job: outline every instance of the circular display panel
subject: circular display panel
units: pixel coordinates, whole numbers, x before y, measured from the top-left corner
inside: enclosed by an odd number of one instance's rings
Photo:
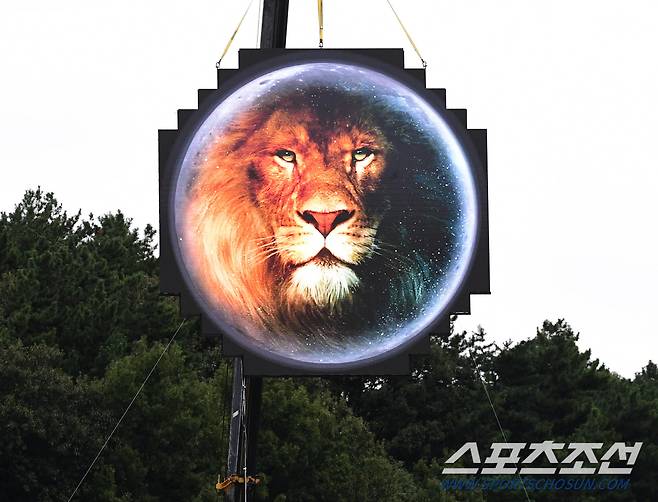
[[[219,96],[184,138],[184,146],[174,165],[175,183],[170,217],[171,233],[180,269],[208,318],[235,342],[273,360],[297,366],[354,364],[392,352],[426,331],[431,324],[445,314],[466,276],[475,250],[478,222],[477,190],[473,167],[445,111],[432,104],[432,95],[391,72],[361,62],[299,60],[255,73]]]

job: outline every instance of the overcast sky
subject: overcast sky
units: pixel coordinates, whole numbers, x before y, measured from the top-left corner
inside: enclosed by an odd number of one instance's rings
[[[448,107],[468,109],[468,127],[488,129],[492,295],[472,298],[472,315],[462,317],[458,327],[470,330],[480,323],[497,342],[530,338],[544,319],[566,318],[581,335],[580,344],[616,372],[630,377],[658,353],[656,320],[658,165],[655,159],[658,130],[658,64],[656,60],[658,1],[483,1],[393,0],[428,64],[428,87],[446,87]],[[215,63],[248,1],[91,0],[31,1],[3,1],[0,10],[0,158],[3,175],[0,184],[0,210],[11,210],[26,189],[38,186],[55,193],[68,210],[98,214],[121,209],[139,226],[158,223],[157,129],[176,128],[176,109],[196,107],[196,89],[215,87]],[[404,47],[408,68],[420,63],[384,0],[325,0],[325,47]],[[316,1],[290,0],[288,47],[317,47]],[[256,0],[224,64],[235,68],[238,48],[257,46],[258,4]]]

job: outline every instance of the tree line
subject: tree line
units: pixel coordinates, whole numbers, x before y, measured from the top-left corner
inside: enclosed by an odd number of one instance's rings
[[[313,501],[487,501],[525,500],[523,492],[446,491],[441,486],[443,462],[467,441],[477,441],[482,448],[503,440],[491,408],[492,403],[509,442],[644,442],[628,490],[613,492],[532,492],[530,500],[658,501],[658,367],[650,361],[633,379],[622,378],[577,347],[578,336],[564,320],[547,321],[525,341],[498,346],[488,341],[485,331],[433,336],[430,356],[416,359],[411,376],[384,378],[321,378],[265,379],[256,471],[262,473],[256,499],[280,502]],[[180,322],[177,300],[158,295],[158,266],[152,226],[138,232],[121,212],[95,217],[67,213],[51,193],[29,189],[13,210],[0,216],[0,499],[11,501],[66,501]],[[231,372],[217,339],[200,337],[198,321],[188,320],[76,495],[76,500],[112,502],[218,501],[214,486],[225,467]]]

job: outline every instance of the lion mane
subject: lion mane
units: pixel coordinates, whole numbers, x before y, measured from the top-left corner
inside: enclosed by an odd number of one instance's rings
[[[334,348],[358,339],[364,331],[374,332],[391,323],[401,323],[418,315],[430,296],[436,279],[449,266],[450,252],[457,242],[451,228],[457,217],[454,209],[457,195],[449,185],[448,163],[444,151],[406,111],[399,109],[390,101],[342,91],[308,88],[281,94],[271,102],[254,104],[237,114],[203,151],[196,172],[188,189],[184,213],[184,239],[193,272],[206,298],[218,308],[226,322],[255,339],[281,347],[295,346],[301,351],[310,344]],[[363,207],[381,215],[376,237],[379,244],[366,258],[351,268],[359,280],[357,287],[347,283],[349,294],[336,308],[324,309],[310,304],[291,302],[282,292],[287,271],[274,253],[259,259],[259,246],[273,238],[273,230],[268,219],[268,207],[254,194],[258,175],[252,167],[259,152],[253,141],[273,132],[262,130],[272,115],[288,110],[308,110],[308,115],[322,124],[317,140],[330,141],[339,122],[346,120],[364,129],[373,130],[384,139],[386,164],[377,190],[358,194]]]

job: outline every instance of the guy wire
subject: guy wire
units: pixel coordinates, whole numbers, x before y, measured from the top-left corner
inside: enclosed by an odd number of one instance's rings
[[[264,0],[259,0],[259,6],[257,24],[257,38],[256,47],[260,47],[261,43],[262,25],[262,16],[263,4]]]
[[[144,379],[142,383],[126,408],[95,457],[80,480],[68,499],[68,502],[71,501],[81,486],[103,451],[118,428],[124,418],[141,392],[162,358],[167,351],[187,319],[188,318],[184,318],[168,342],[153,366]]]
[[[488,401],[492,410],[496,422],[504,441],[507,446],[508,444],[508,440],[500,421],[492,400],[486,385],[482,377],[480,368],[475,358],[471,349],[470,354],[471,358],[475,367],[476,373],[481,384],[483,388]],[[525,495],[527,501],[531,502],[524,482],[522,477],[520,473],[517,473],[518,476]],[[518,463],[514,462],[514,464],[518,471]]]

